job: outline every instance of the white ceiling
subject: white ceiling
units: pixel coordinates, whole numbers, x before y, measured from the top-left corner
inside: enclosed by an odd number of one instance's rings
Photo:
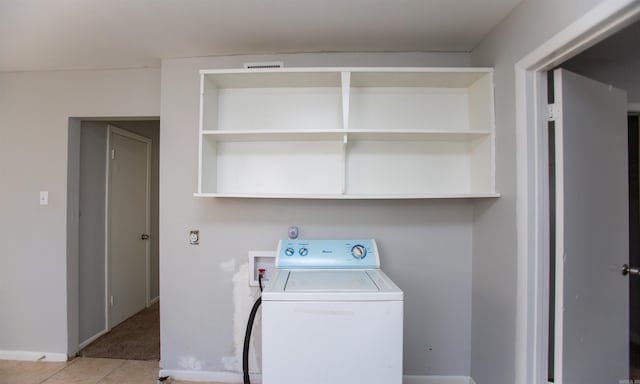
[[[494,26],[501,21],[520,0],[193,0],[0,0],[0,71],[93,68],[117,68],[159,66],[162,58],[192,57],[235,54],[340,51],[471,51]]]

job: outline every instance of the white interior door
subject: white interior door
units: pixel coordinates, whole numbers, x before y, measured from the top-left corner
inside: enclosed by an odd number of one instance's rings
[[[109,328],[113,327],[146,307],[148,303],[149,257],[149,242],[148,237],[150,226],[149,204],[150,182],[150,140],[116,128],[110,127],[108,214],[109,250],[108,266],[109,304]]]
[[[628,378],[629,354],[628,277],[622,277],[621,266],[628,261],[628,199],[626,97],[625,92],[594,81],[564,70],[554,70],[554,101],[560,105],[561,113],[556,119],[556,302],[554,375],[556,383],[577,384],[592,384],[617,383]]]

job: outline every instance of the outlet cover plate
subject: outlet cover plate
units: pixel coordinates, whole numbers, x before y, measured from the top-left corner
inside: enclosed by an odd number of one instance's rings
[[[190,245],[199,245],[200,236],[199,231],[200,230],[190,230],[189,235],[189,241]]]

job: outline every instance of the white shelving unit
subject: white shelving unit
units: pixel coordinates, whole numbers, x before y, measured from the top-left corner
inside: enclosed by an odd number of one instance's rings
[[[497,197],[494,181],[494,122],[492,70],[487,68],[289,68],[262,70],[201,70],[200,138],[198,196],[281,198],[364,199],[445,198]]]

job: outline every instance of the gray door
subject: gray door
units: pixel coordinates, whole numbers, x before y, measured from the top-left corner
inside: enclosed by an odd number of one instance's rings
[[[629,352],[628,277],[623,277],[619,268],[628,261],[628,197],[626,99],[625,92],[594,81],[565,70],[557,70],[553,72],[555,101],[562,111],[556,120],[556,267],[555,382],[567,384],[616,384],[628,378]]]
[[[149,233],[149,166],[150,142],[144,138],[110,127],[109,199],[109,285],[110,297],[109,326],[113,327],[146,307],[148,294],[148,277],[149,242],[147,234]]]

